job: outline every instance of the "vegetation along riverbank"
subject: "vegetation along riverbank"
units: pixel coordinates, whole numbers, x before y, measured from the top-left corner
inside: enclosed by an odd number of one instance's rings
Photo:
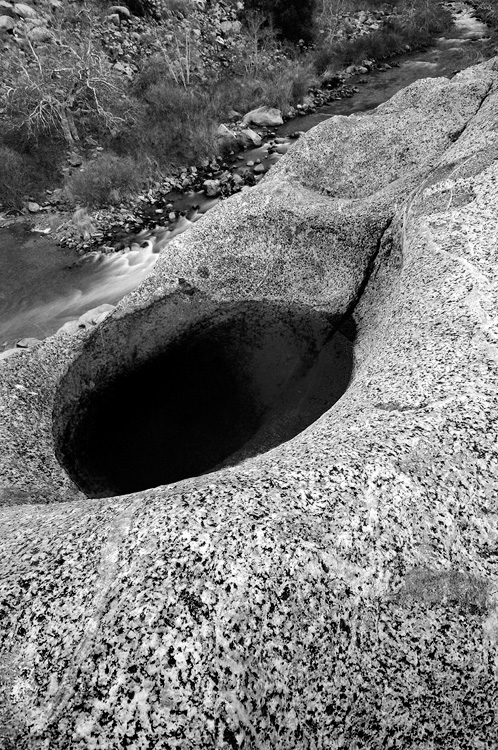
[[[253,123],[244,121],[244,114],[263,106],[278,110],[283,119],[293,118],[335,98],[354,94],[346,76],[359,72],[364,74],[391,55],[424,46],[452,24],[451,10],[442,3],[425,0],[302,0],[291,2],[280,0],[129,0],[126,5],[103,5],[92,0],[32,0],[29,5],[0,0],[0,115],[0,203],[4,214],[29,213],[39,218],[55,212],[58,219],[44,223],[54,231],[57,223],[66,242],[90,244],[95,230],[113,224],[116,211],[128,212],[127,228],[134,230],[153,221],[137,203],[136,196],[148,205],[171,191],[204,190],[228,194],[259,178],[252,172],[234,179],[231,170],[239,149],[257,144],[259,136],[268,134],[279,120],[265,120]],[[94,220],[78,226],[66,220],[79,207],[87,207]]]

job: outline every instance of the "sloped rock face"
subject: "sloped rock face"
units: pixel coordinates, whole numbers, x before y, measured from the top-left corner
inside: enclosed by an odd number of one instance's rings
[[[54,337],[36,348],[0,363],[2,400],[1,621],[0,735],[5,748],[414,748],[495,747],[497,732],[497,485],[497,307],[498,73],[492,60],[453,78],[415,83],[369,115],[328,120],[303,138],[256,188],[223,203],[163,253],[152,276],[93,331]],[[90,501],[62,468],[63,430],[87,398],[115,373],[124,375],[153,354],[156,339],[137,324],[145,314],[168,346],[190,332],[195,309],[208,318],[231,305],[256,305],[301,311],[295,335],[300,347],[338,335],[351,344],[355,367],[344,395],[303,431],[277,446],[212,473],[128,495]],[[158,402],[175,396],[156,385]],[[334,376],[332,367],[316,371],[319,380]]]

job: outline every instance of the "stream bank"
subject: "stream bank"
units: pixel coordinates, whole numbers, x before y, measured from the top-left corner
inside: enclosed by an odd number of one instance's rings
[[[137,204],[140,212],[127,208],[108,213],[115,225],[102,232],[101,245],[112,239],[123,247],[116,253],[114,246],[108,245],[110,252],[93,251],[81,258],[76,248],[58,248],[50,234],[28,232],[21,226],[0,229],[0,349],[7,349],[26,336],[40,339],[52,334],[68,322],[75,321],[90,309],[103,304],[113,305],[147,276],[156,261],[158,252],[177,234],[187,228],[217,202],[218,198],[207,198],[203,191],[193,190],[185,193],[165,192],[163,196],[143,195]],[[306,131],[330,116],[357,114],[374,108],[414,81],[426,77],[450,76],[478,60],[482,43],[487,37],[487,27],[477,20],[464,3],[454,3],[455,25],[450,34],[439,39],[433,47],[420,53],[410,53],[397,58],[366,75],[362,72],[354,74],[347,84],[354,95],[338,98],[311,114],[304,114],[265,134],[261,145],[240,155],[233,155],[231,176],[242,173],[253,175],[254,182],[258,181],[292,144],[291,133]],[[219,179],[223,174],[220,164],[211,162],[206,168],[212,178]],[[207,173],[191,173],[194,187]],[[38,229],[43,231],[45,218],[37,214]]]

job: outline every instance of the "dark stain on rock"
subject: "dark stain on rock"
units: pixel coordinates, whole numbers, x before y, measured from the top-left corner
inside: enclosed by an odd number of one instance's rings
[[[210,274],[209,268],[206,266],[202,265],[198,267],[197,272],[200,277],[205,279],[209,278]]]
[[[439,606],[455,608],[464,614],[477,615],[483,615],[487,611],[488,591],[488,586],[487,582],[473,574],[452,569],[445,571],[437,571],[421,567],[416,567],[407,573],[403,585],[397,593],[394,598],[405,602],[410,599],[423,602],[430,606]]]

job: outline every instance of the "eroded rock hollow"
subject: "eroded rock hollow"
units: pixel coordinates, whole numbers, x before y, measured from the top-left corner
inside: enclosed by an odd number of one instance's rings
[[[61,382],[54,407],[54,437],[57,457],[79,487],[90,497],[115,495],[155,487],[202,474],[264,451],[295,436],[334,404],[347,388],[353,365],[352,342],[334,330],[333,320],[302,306],[281,306],[261,301],[214,305],[189,286],[162,302],[111,323],[89,342]],[[171,336],[171,327],[178,321],[178,308],[184,308],[184,327]]]
[[[331,748],[495,748],[498,734],[497,493],[498,484],[497,411],[498,63],[494,59],[447,79],[420,80],[365,116],[335,117],[304,135],[257,187],[224,201],[163,251],[150,277],[98,326],[72,335],[63,331],[32,350],[0,362],[0,677],[0,741],[7,750],[156,749],[325,750]],[[159,434],[150,434],[150,419],[157,410]]]

